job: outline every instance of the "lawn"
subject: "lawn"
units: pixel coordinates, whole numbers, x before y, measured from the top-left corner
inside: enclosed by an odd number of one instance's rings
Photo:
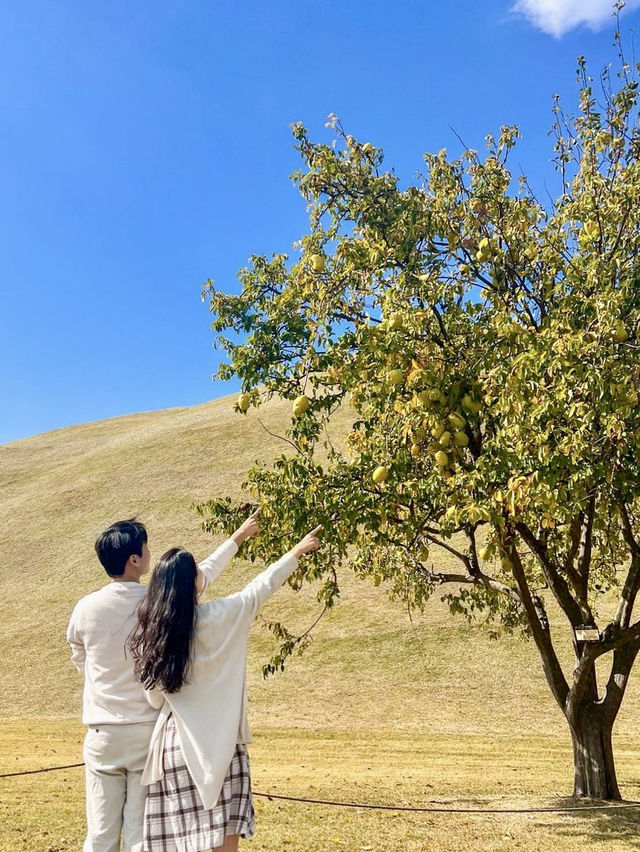
[[[563,795],[572,759],[565,739],[554,735],[483,737],[476,735],[412,734],[383,731],[311,731],[272,728],[257,731],[250,752],[255,793],[366,804],[483,809],[517,809],[573,806]],[[245,847],[250,850],[304,852],[342,849],[384,852],[431,850],[549,850],[571,852],[584,849],[616,851],[640,849],[640,809],[615,809],[554,814],[414,813],[289,802],[256,794],[257,834]],[[61,852],[81,849],[83,834],[83,769],[69,770],[0,780],[0,852]],[[83,727],[72,719],[4,720],[1,725],[3,748],[0,766],[1,773],[80,762]],[[618,768],[625,798],[640,799],[640,754],[635,740],[628,737],[617,740]]]

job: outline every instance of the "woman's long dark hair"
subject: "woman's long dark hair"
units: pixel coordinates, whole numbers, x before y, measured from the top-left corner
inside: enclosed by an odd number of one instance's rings
[[[191,662],[191,646],[195,631],[196,613],[196,586],[197,566],[192,554],[180,548],[172,548],[161,556],[154,570],[147,594],[138,609],[138,623],[129,636],[128,645],[133,657],[136,678],[148,689],[158,686],[168,693],[178,692],[187,680]]]

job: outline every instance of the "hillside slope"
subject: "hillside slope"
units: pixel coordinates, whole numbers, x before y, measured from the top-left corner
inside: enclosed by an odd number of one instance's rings
[[[64,636],[70,611],[77,598],[104,583],[105,577],[92,549],[97,534],[112,521],[136,514],[148,527],[153,558],[172,545],[188,546],[200,559],[217,544],[200,530],[191,504],[214,494],[240,497],[244,473],[257,457],[272,458],[284,446],[262,428],[259,419],[273,432],[283,432],[289,409],[283,402],[272,402],[245,417],[234,414],[228,397],[201,406],[140,414],[60,430],[0,447],[0,545],[3,558],[0,574],[2,663],[0,677],[0,717],[77,715],[80,708],[80,678],[71,666]],[[254,626],[249,665],[252,722],[257,729],[292,727],[319,730],[401,730],[415,732],[514,734],[525,730],[565,733],[565,724],[548,693],[534,647],[520,638],[489,640],[481,629],[453,617],[439,600],[431,601],[426,612],[410,621],[400,605],[389,601],[383,590],[357,580],[344,569],[342,603],[317,626],[314,643],[302,657],[291,660],[284,673],[263,682],[260,669],[274,642],[258,621]],[[307,626],[318,610],[311,587],[297,595],[287,587],[270,602],[266,613],[294,626]],[[638,730],[640,686],[634,677],[616,731],[631,734]],[[256,569],[238,556],[218,583],[217,594],[238,588]]]

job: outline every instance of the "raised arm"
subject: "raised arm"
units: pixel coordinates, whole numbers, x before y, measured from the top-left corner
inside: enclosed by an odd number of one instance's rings
[[[240,546],[245,540],[258,534],[260,530],[257,519],[261,509],[257,508],[243,523],[239,528],[208,557],[198,564],[197,593],[202,594],[209,584],[215,580],[236,554]]]
[[[320,544],[318,536],[322,529],[322,524],[307,535],[287,553],[254,578],[238,595],[245,603],[248,619],[253,619],[266,600],[283,585],[286,580],[297,568],[301,557],[306,553],[317,550]]]

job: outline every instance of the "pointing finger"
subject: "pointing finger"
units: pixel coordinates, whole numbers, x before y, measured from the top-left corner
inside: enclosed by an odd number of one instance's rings
[[[308,535],[318,535],[323,529],[323,525],[319,525]]]
[[[257,518],[259,514],[260,514],[262,510],[262,509],[261,505],[249,516],[251,520],[252,519]]]

